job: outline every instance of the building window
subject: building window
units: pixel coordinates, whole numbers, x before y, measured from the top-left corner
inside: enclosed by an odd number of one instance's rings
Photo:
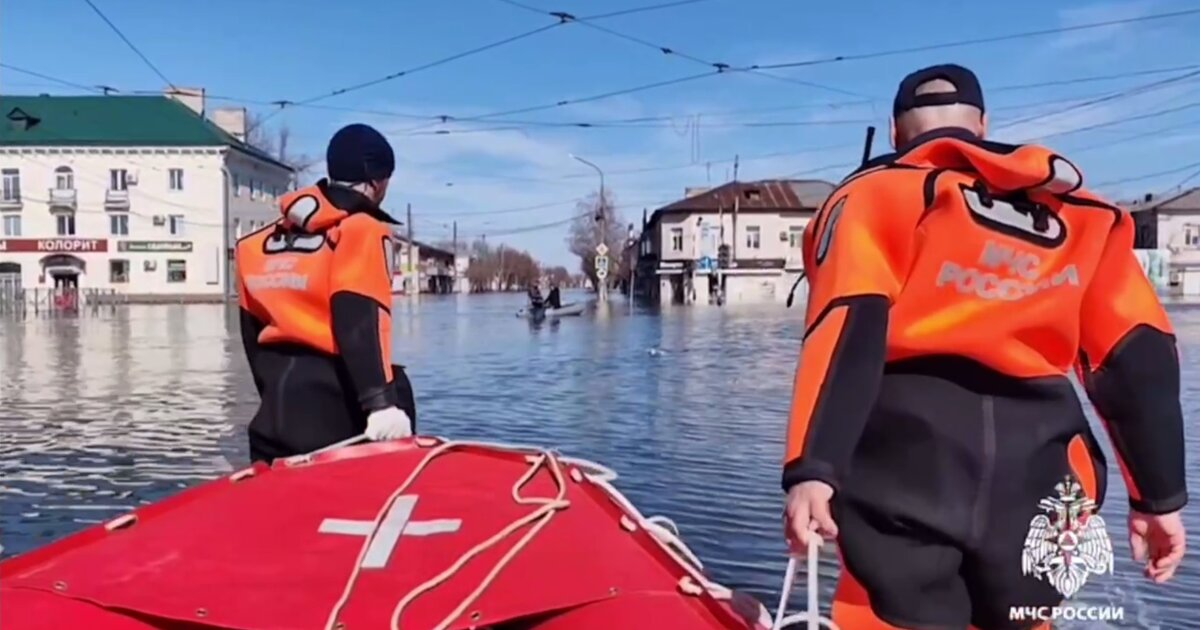
[[[55,172],[56,178],[56,189],[61,190],[74,190],[73,170],[67,166],[61,166],[56,168]]]
[[[240,218],[234,218],[233,221],[234,234],[235,238],[241,238],[242,234],[242,227],[241,223]]]
[[[183,190],[183,170],[180,168],[172,168],[168,170],[169,178],[169,186],[170,190],[177,191]]]
[[[1184,242],[1187,247],[1200,247],[1200,225],[1196,224],[1185,224],[1184,229]]]
[[[123,191],[127,190],[127,170],[123,169],[110,169],[110,190],[119,191]]]
[[[803,236],[804,226],[797,226],[793,225],[788,227],[788,238],[789,248],[794,249],[801,249],[803,245]]]
[[[168,216],[168,227],[170,235],[181,236],[184,234],[184,215],[173,214]]]
[[[129,214],[110,214],[110,233],[114,236],[129,236]]]
[[[231,183],[233,196],[237,197],[241,197],[241,182],[240,178],[238,174],[232,174],[232,178]]]
[[[2,176],[2,201],[17,202],[21,201],[21,197],[20,176],[19,169],[9,168],[0,170],[0,176]]]
[[[761,249],[761,231],[759,226],[746,226],[746,247],[749,249]]]
[[[167,281],[173,283],[179,283],[186,282],[186,261],[182,260],[167,260]]]
[[[20,215],[5,215],[3,219],[4,236],[15,237],[21,236],[22,230],[22,223]]]
[[[125,283],[129,283],[130,263],[128,260],[114,259],[109,261],[110,275],[110,282],[116,284]]]
[[[250,197],[255,200],[259,199],[261,195],[262,189],[261,181],[252,179],[250,181]]]
[[[683,228],[671,228],[670,232],[671,236],[671,250],[674,252],[681,252],[683,249]]]
[[[76,225],[74,213],[60,213],[56,215],[56,228],[58,236],[74,236],[76,233]]]

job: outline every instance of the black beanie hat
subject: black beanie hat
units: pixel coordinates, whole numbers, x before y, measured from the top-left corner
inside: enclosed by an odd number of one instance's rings
[[[350,183],[359,183],[387,179],[392,175],[395,167],[393,151],[388,141],[379,131],[365,124],[355,123],[344,127],[334,134],[328,146],[326,158],[328,174],[331,180]]]

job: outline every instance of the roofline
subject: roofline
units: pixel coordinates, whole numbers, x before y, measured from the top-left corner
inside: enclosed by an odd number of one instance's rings
[[[1167,198],[1149,203],[1140,207],[1136,210],[1130,209],[1131,212],[1136,211],[1160,210],[1162,206],[1187,196],[1200,190],[1200,187],[1194,187],[1182,191]],[[1193,208],[1180,208],[1179,210],[1190,210]],[[1168,211],[1173,211],[1178,209],[1164,209]]]
[[[733,214],[733,208],[726,208],[717,210],[705,208],[661,208],[652,212],[643,227],[643,232],[661,221],[662,217],[667,215],[684,214]],[[820,208],[803,206],[804,207],[767,207],[739,208],[736,214],[804,213],[816,213]]]
[[[259,152],[249,151],[241,146],[232,144],[216,145],[217,146],[222,146],[239,153],[244,156],[254,159],[261,162],[265,162],[283,169],[293,176],[297,173],[296,169],[268,155],[264,152]]]

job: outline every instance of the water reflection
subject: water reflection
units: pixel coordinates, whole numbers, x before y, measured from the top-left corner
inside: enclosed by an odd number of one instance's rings
[[[801,330],[799,308],[673,308],[660,312],[617,305],[609,313],[534,322],[516,315],[521,296],[445,296],[395,304],[396,355],[414,381],[423,431],[448,436],[546,444],[609,464],[623,474],[619,484],[645,512],[671,515],[717,579],[774,601],[784,565],[778,484],[785,420]],[[132,307],[78,318],[0,320],[0,355],[3,361],[0,414],[0,529],[6,554],[23,551],[229,470],[246,462],[245,427],[257,401],[241,353],[235,315],[219,306]],[[1190,561],[1170,588],[1149,587],[1127,558],[1124,491],[1115,466],[1111,466],[1110,495],[1104,509],[1119,557],[1116,576],[1091,579],[1083,600],[1125,606],[1128,627],[1199,627],[1190,611],[1200,603],[1200,575]],[[1183,352],[1189,437],[1194,440],[1200,402],[1200,309],[1172,310]],[[1199,510],[1190,507],[1185,518],[1193,531],[1200,529]],[[1200,461],[1190,459],[1189,476],[1200,479]],[[821,563],[826,577],[836,571],[831,557]],[[822,582],[827,597],[834,581]]]

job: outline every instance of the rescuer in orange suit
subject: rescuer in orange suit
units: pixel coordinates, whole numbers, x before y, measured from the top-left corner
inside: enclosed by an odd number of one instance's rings
[[[326,157],[329,178],[281,198],[281,219],[239,240],[236,251],[242,339],[261,403],[248,429],[252,461],[266,461],[309,452],[364,433],[373,441],[409,437],[415,429],[415,406],[411,386],[401,366],[393,364],[391,345],[391,288],[394,255],[391,225],[399,223],[380,208],[394,169],[394,153],[382,134],[367,125],[352,124],[338,131],[330,141]]]
[[[1101,572],[1113,562],[1095,536],[1102,520],[1051,520],[1045,505],[1070,503],[1070,487],[1098,503],[1105,493],[1105,463],[1067,374],[1076,369],[1112,440],[1130,496],[1128,527],[1134,557],[1157,584],[1171,579],[1185,552],[1185,534],[1180,512],[1187,502],[1179,362],[1171,324],[1133,253],[1132,216],[1084,189],[1081,173],[1070,161],[1038,145],[1013,146],[986,141],[983,93],[974,74],[960,66],[937,66],[913,73],[902,81],[894,104],[893,153],[871,160],[843,181],[805,231],[804,253],[810,288],[802,353],[795,379],[784,472],[786,534],[795,554],[810,543],[836,538],[843,568],[833,606],[833,619],[844,630],[880,628],[1021,628],[1040,623],[1010,619],[1010,607],[1056,606],[1072,591],[1041,562],[1059,552],[1056,526],[1078,525],[1074,564]]]

